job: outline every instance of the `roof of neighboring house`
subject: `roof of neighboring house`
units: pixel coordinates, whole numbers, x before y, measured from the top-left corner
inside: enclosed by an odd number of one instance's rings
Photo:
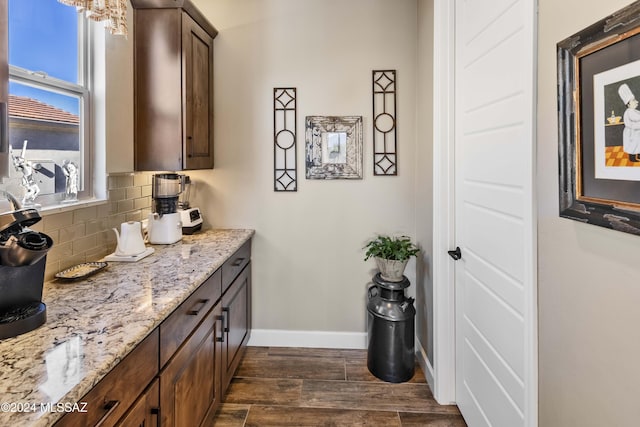
[[[8,110],[10,117],[23,118],[27,119],[48,121],[75,124],[79,124],[79,116],[31,98],[13,95],[9,95]]]

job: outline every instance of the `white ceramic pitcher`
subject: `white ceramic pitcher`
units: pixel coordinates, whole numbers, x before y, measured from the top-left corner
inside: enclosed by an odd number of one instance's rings
[[[132,256],[137,255],[145,251],[146,249],[142,233],[141,223],[136,221],[130,221],[121,224],[121,230],[119,234],[117,228],[113,228],[116,235],[117,243],[117,247],[115,253],[118,256]]]

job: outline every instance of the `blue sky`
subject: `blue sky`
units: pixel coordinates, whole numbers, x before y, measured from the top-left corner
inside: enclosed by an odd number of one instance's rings
[[[75,8],[61,4],[56,0],[9,0],[9,63],[16,66],[34,71],[44,71],[50,76],[60,78],[68,81],[77,82],[77,24],[78,14]],[[40,90],[11,82],[8,90],[12,94],[34,98],[78,115],[79,105],[77,99],[66,96]]]

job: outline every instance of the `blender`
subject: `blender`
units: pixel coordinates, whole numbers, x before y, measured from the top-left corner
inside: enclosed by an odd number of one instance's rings
[[[182,234],[186,234],[189,235],[201,230],[203,221],[199,208],[193,207],[190,206],[189,197],[190,199],[192,185],[190,177],[187,175],[183,175],[183,190],[179,197],[178,210],[181,216],[182,228]]]
[[[160,173],[152,176],[152,188],[153,212],[149,216],[148,227],[148,239],[151,244],[170,244],[178,242],[182,237],[182,230],[181,215],[178,211],[178,199],[180,194],[184,188],[184,181],[183,176],[176,173]]]

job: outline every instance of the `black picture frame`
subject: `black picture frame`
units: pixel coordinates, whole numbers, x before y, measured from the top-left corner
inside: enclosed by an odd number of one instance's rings
[[[594,100],[594,76],[640,60],[640,1],[637,1],[556,44],[557,45],[559,160],[559,213],[561,217],[633,234],[640,235],[640,180],[595,178],[596,159],[595,134],[601,117],[595,113]]]

